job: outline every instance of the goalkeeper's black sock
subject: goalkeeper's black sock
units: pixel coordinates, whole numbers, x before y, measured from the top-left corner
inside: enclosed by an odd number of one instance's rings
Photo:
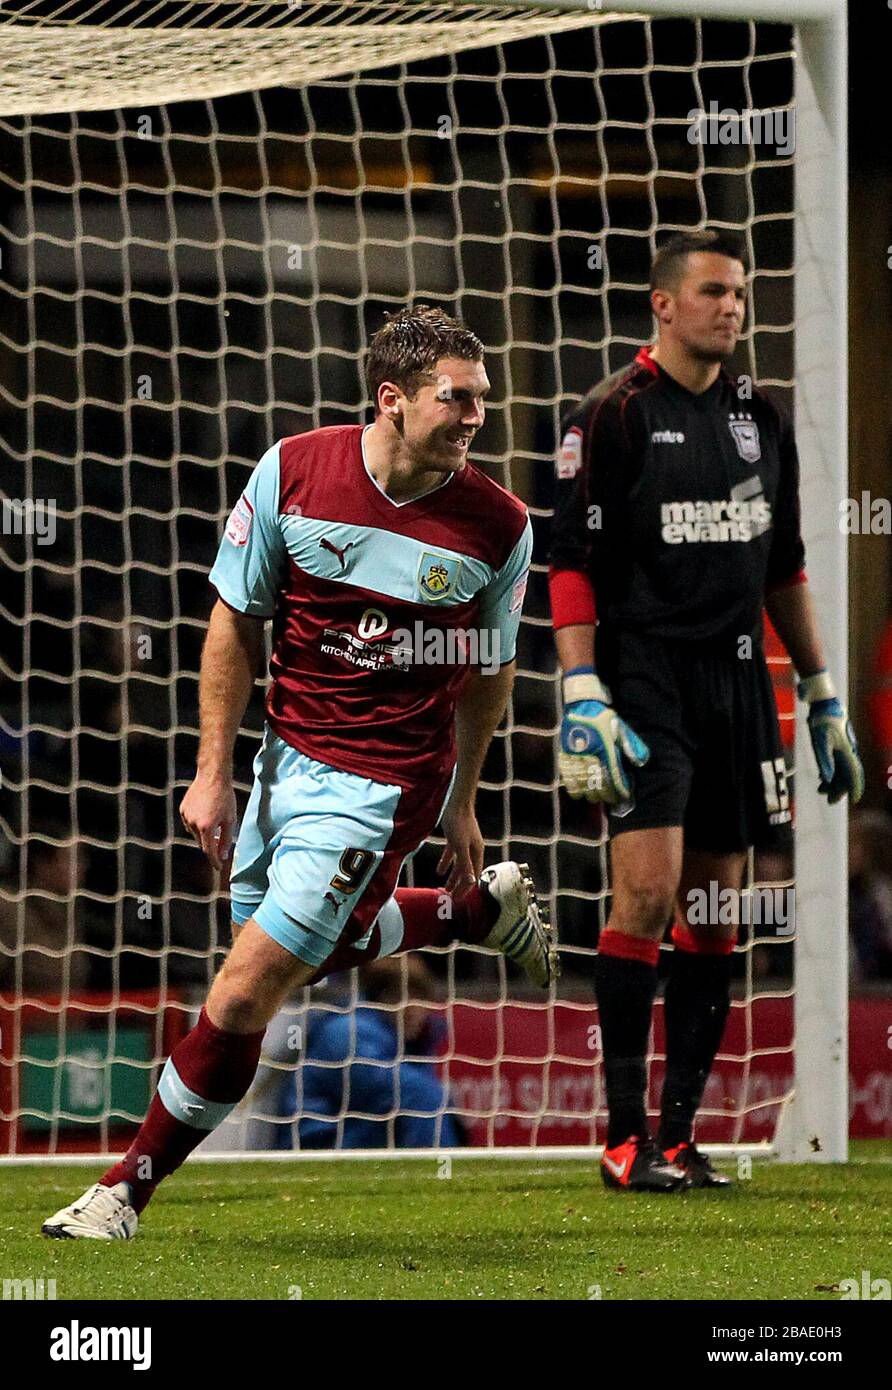
[[[701,1103],[706,1083],[722,1038],[729,1011],[733,941],[716,941],[696,936],[678,923],[672,933],[674,947],[665,994],[664,1012],[667,1056],[658,1142],[664,1150],[692,1140],[695,1115]]]
[[[609,1116],[608,1123],[607,1148],[611,1149],[624,1142],[633,1134],[643,1138],[647,1134],[646,1099],[647,1074],[646,1057],[657,980],[658,942],[636,938],[607,927],[601,934],[595,965],[595,986],[599,1012],[605,1084]]]

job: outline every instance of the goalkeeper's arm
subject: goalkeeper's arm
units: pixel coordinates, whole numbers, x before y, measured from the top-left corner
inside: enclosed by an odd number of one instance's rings
[[[572,798],[606,802],[621,812],[632,807],[631,767],[644,765],[650,755],[646,745],[611,707],[611,696],[594,669],[594,596],[590,580],[580,571],[551,570],[549,582],[557,652],[562,671],[564,708],[560,736],[559,768],[562,781]]]
[[[838,699],[832,678],[827,668],[813,600],[803,571],[799,571],[787,581],[769,590],[765,600],[766,610],[799,675],[798,694],[809,706],[808,721],[809,732],[820,775],[819,790],[832,805],[848,793],[853,804],[860,800],[864,789],[864,774],[853,729],[845,707]]]
[[[587,409],[583,407],[566,421],[556,468],[555,503],[549,557],[549,592],[559,660],[564,674],[563,691],[564,703],[559,756],[560,776],[571,796],[609,803],[621,814],[632,808],[631,766],[642,765],[650,755],[645,745],[611,708],[609,691],[600,683],[594,668],[595,595],[590,577],[593,542],[597,531],[591,524],[588,459],[592,445]],[[607,426],[599,446],[602,459],[617,459],[620,469],[626,442]]]

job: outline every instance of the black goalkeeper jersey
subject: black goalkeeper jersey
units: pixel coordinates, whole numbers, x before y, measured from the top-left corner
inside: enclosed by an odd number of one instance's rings
[[[754,387],[751,399],[740,400],[736,381],[723,369],[710,389],[696,396],[674,380],[642,348],[632,364],[598,384],[563,422],[549,562],[554,570],[585,570],[594,586],[599,623],[616,631],[627,629],[685,642],[731,641],[742,635],[760,636],[765,590],[793,578],[804,565],[798,493],[798,458],[791,425],[764,393]]]

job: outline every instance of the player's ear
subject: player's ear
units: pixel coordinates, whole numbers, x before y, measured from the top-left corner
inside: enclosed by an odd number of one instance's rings
[[[379,386],[377,401],[379,412],[387,418],[393,421],[399,418],[401,411],[400,397],[402,393],[394,383],[384,382]]]
[[[651,289],[650,294],[650,305],[653,311],[653,315],[660,324],[670,324],[674,315],[675,303],[667,289]]]
[[[672,322],[672,296],[663,289],[658,288],[651,291],[650,299],[652,310],[659,322],[664,323]]]

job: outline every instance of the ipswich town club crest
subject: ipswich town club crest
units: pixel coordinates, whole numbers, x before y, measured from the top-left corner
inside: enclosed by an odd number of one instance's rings
[[[729,416],[729,424],[740,458],[747,463],[756,463],[761,457],[760,439],[757,425],[749,415],[745,416],[741,414],[739,417]]]
[[[460,559],[447,557],[424,551],[419,567],[418,578],[419,588],[426,599],[433,601],[443,600],[451,595],[455,590],[461,565]]]

